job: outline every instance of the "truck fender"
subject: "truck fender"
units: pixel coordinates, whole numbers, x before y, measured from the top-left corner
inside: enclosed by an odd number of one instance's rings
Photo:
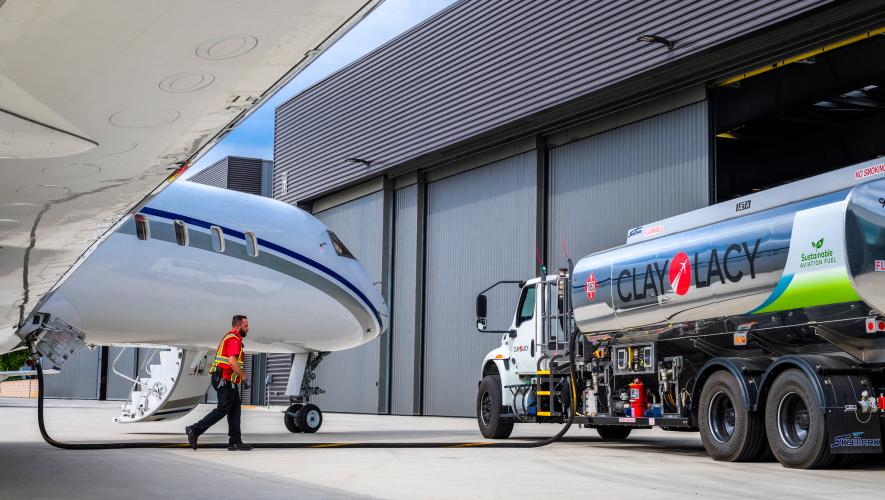
[[[509,370],[509,351],[504,345],[489,352],[483,360],[480,380],[487,375],[497,373],[503,377],[504,371]]]
[[[825,355],[786,355],[776,359],[768,368],[761,378],[756,406],[760,408],[764,406],[770,387],[779,374],[790,368],[797,368],[803,371],[812,383],[819,400],[825,413],[827,408],[841,407],[847,404],[855,404],[859,394],[854,394],[852,388],[861,388],[861,380],[866,379],[856,364],[849,359],[841,356]]]
[[[730,357],[718,357],[710,360],[703,366],[696,376],[696,380],[691,393],[691,406],[692,414],[697,414],[697,402],[699,401],[704,384],[711,374],[719,370],[726,370],[731,373],[738,382],[741,390],[741,398],[745,407],[752,411],[757,411],[756,403],[759,385],[759,377],[772,362],[771,358],[763,357],[746,358]]]
[[[480,381],[486,376],[495,374],[499,375],[502,389],[502,404],[506,407],[510,407],[513,402],[513,392],[506,386],[518,383],[518,377],[510,369],[509,351],[506,346],[502,346],[488,353],[484,359],[482,366],[482,371]]]

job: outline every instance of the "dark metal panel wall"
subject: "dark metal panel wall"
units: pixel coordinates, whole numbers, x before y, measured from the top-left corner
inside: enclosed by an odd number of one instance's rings
[[[562,241],[575,261],[585,255],[624,244],[629,230],[641,225],[706,206],[709,202],[709,140],[707,103],[701,102],[552,149],[549,153],[550,173],[548,262],[551,270],[565,266]]]
[[[417,186],[414,185],[397,190],[395,194],[395,209],[394,222],[395,226],[394,247],[394,278],[392,310],[392,343],[391,394],[392,413],[410,415],[416,413],[414,402],[415,368],[415,308],[417,215]]]
[[[267,374],[272,377],[272,382],[268,388],[268,393],[271,405],[281,405],[288,404],[289,399],[285,394],[291,365],[292,355],[287,353],[269,353],[267,356]]]
[[[379,386],[380,338],[356,348],[332,353],[320,364],[317,375],[317,384],[328,392],[312,400],[324,410],[368,413],[378,413]],[[383,195],[380,191],[314,214],[334,232],[365,267],[369,277],[376,282],[382,281],[382,229]]]
[[[192,182],[199,183],[224,188],[228,188],[228,172],[227,157],[225,157],[196,174],[188,180]]]
[[[698,67],[668,76],[668,86],[690,79],[694,83],[707,79],[700,73],[732,68],[760,56],[748,47],[724,54],[728,57],[705,57],[708,50],[832,2],[825,0],[774,1],[738,0],[593,1],[471,0],[461,2],[281,105],[277,110],[275,153],[275,198],[294,203],[357,180],[377,175],[383,170],[519,120],[532,121],[534,115],[624,81],[696,57]],[[807,40],[847,28],[833,20],[825,29],[784,32],[783,38]],[[677,41],[674,50],[636,40],[642,34],[655,34]],[[637,96],[661,90],[662,81],[646,79],[647,89],[632,90]],[[765,47],[770,52],[787,50],[795,45],[772,39]],[[356,168],[345,160],[354,156],[373,161],[371,168]],[[286,193],[281,190],[282,178],[286,178]],[[592,106],[603,107],[605,100]]]
[[[227,185],[228,189],[244,192],[257,195],[261,195],[262,189],[263,160],[253,158],[227,157],[228,162]]]
[[[525,279],[533,274],[535,259],[536,166],[534,153],[526,153],[429,184],[427,196],[427,247],[425,334],[425,362],[424,412],[429,415],[471,416],[475,414],[476,387],[480,376],[481,362],[487,352],[500,344],[500,334],[481,334],[475,329],[474,310],[476,294],[494,282],[505,279]],[[498,293],[489,297],[490,326],[508,327],[515,307],[517,294]]]
[[[117,371],[133,379],[136,373],[136,363],[137,353],[136,349],[111,346],[109,349],[109,355],[107,377],[107,400],[124,400],[128,399],[133,383],[114,373],[112,368],[115,366]],[[114,366],[114,361],[119,354],[119,358]]]
[[[46,386],[46,396],[54,398],[89,399],[98,399],[99,387],[99,374],[101,363],[100,357],[101,349],[97,348],[93,349],[84,348],[64,363],[59,374],[47,375],[45,380]]]

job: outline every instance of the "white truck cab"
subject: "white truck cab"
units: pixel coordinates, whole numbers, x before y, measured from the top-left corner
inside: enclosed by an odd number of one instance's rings
[[[531,391],[537,377],[549,374],[551,363],[556,361],[557,353],[564,350],[567,339],[563,334],[563,326],[570,332],[573,326],[568,306],[570,298],[567,288],[567,273],[564,269],[557,275],[549,275],[525,281],[501,281],[481,292],[477,298],[477,328],[480,332],[501,334],[501,345],[487,354],[483,360],[480,387],[477,402],[477,412],[481,429],[486,437],[503,438],[509,436],[517,414],[537,413],[535,392]],[[487,304],[486,293],[497,286],[514,284],[521,287],[520,297],[509,328],[505,330],[491,330],[486,327]]]

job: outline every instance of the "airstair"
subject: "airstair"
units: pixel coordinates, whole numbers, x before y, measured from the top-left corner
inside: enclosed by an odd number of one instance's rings
[[[199,404],[208,387],[210,378],[208,352],[201,349],[186,349],[165,347],[154,347],[142,366],[147,376],[133,379],[117,371],[115,364],[127,347],[123,348],[114,360],[112,367],[114,373],[133,383],[129,398],[123,405],[121,415],[115,418],[115,422],[128,423],[169,420],[178,418],[186,414]]]

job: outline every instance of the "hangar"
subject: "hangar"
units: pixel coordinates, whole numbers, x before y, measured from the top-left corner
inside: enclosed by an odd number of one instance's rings
[[[627,232],[649,222],[885,154],[885,2],[779,1],[690,2],[671,0],[659,2],[482,2],[465,0],[458,3],[282,104],[276,111],[273,197],[308,209],[332,228],[374,276],[392,308],[390,333],[356,350],[332,354],[321,366],[319,382],[327,391],[319,403],[325,410],[416,415],[473,415],[480,360],[499,340],[476,331],[472,313],[475,294],[501,279],[524,279],[564,264],[566,254],[576,258],[625,243]],[[514,298],[501,296],[489,310],[508,310]]]

